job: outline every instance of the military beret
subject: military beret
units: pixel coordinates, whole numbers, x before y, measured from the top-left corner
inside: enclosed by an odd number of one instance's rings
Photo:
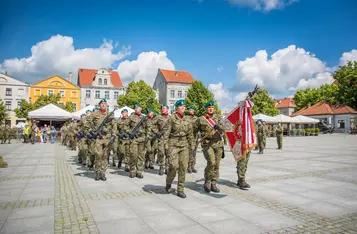
[[[86,116],[87,115],[83,113],[83,114],[80,115],[80,117]]]
[[[86,112],[87,114],[87,112],[91,112],[93,111],[88,109]]]
[[[206,108],[210,106],[214,106],[214,102],[213,101],[209,101],[205,103],[204,106]]]
[[[138,103],[137,103],[135,104],[134,105],[134,110],[136,107],[140,107],[142,106]]]
[[[166,104],[164,104],[160,107],[163,108],[161,107],[165,107],[169,108],[170,107]]]
[[[123,109],[121,112],[121,113],[125,112],[129,112],[128,111],[127,109]]]
[[[98,106],[97,108],[96,106],[93,110],[93,112],[99,110]]]
[[[147,112],[150,113],[150,112],[154,112],[155,111],[151,108],[148,108]]]
[[[190,109],[194,110],[196,108],[192,105],[190,106],[186,109]]]
[[[107,100],[104,98],[100,100],[98,104],[100,105],[100,104],[104,102],[105,103],[107,103]]]
[[[177,100],[175,104],[174,105],[175,107],[185,105],[187,104],[185,100],[181,99],[182,100]]]

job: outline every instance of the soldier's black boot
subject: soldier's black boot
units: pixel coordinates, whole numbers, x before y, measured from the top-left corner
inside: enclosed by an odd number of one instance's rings
[[[118,169],[120,169],[122,165],[122,161],[120,160],[119,159],[118,165]]]
[[[182,191],[178,191],[177,194],[178,197],[182,198],[186,198],[186,196],[184,192]]]
[[[125,166],[125,172],[129,172],[130,170],[128,166]]]
[[[210,193],[211,189],[211,184],[209,182],[205,182],[204,187],[205,192]]]
[[[147,162],[145,162],[145,167],[144,165],[145,169],[147,169],[149,168],[149,163]]]
[[[137,173],[136,176],[137,178],[142,179],[143,178],[143,174],[141,173]]]
[[[192,167],[192,171],[193,173],[197,173],[197,171],[193,165]]]
[[[101,179],[102,181],[106,181],[107,179],[105,175],[105,172],[101,172]]]
[[[83,163],[81,162],[83,162],[81,157],[78,158],[78,163],[81,164]]]
[[[220,191],[216,185],[217,184],[211,184],[211,191],[217,193],[221,192]]]
[[[167,176],[168,172],[168,168],[166,167],[164,171],[164,175],[165,173]]]
[[[101,178],[101,176],[99,172],[97,172],[95,178],[96,181],[99,181]]]
[[[171,185],[172,184],[166,184],[165,189],[166,192],[169,193],[170,193]]]
[[[159,170],[159,175],[163,175],[164,174],[164,170],[163,167],[160,167]]]
[[[237,183],[237,186],[241,189],[246,189],[250,188],[250,185],[247,183],[246,183],[244,179],[239,179]]]
[[[187,169],[187,173],[192,173],[192,170],[190,165]]]
[[[154,169],[154,167],[150,162],[149,167],[149,169]]]

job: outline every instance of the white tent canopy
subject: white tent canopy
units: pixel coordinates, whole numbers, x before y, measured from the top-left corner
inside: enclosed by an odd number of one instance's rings
[[[135,112],[133,111],[135,110],[129,107],[125,106],[119,109],[114,112],[114,117],[117,118],[121,118],[121,112],[123,109],[127,109],[128,111],[128,117],[131,113]]]
[[[283,123],[297,123],[296,120],[295,120],[292,118],[288,116],[281,114],[278,115],[273,117],[276,119],[276,122]]]
[[[26,124],[25,122],[20,122],[15,125],[14,124],[14,128],[24,128]]]
[[[296,121],[296,123],[305,124],[315,123],[319,123],[319,120],[312,118],[301,115],[299,115],[292,118],[292,119]]]
[[[90,105],[78,111],[71,114],[72,116],[72,118],[79,119],[80,119],[80,117],[84,112],[85,114],[87,110],[91,110],[91,111],[96,107],[92,105]]]
[[[264,121],[268,123],[275,123],[278,121],[273,117],[271,117],[267,115],[261,114],[256,114],[258,115],[254,115],[253,118],[254,121],[260,120]]]
[[[70,119],[72,118],[71,113],[68,112],[53,104],[49,104],[36,110],[32,111],[28,113],[28,117],[33,119],[52,120],[63,120]]]

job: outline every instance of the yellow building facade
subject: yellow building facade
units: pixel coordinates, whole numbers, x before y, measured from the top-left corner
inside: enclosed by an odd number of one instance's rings
[[[49,95],[53,95],[60,94],[61,96],[59,103],[65,104],[68,101],[74,104],[75,111],[80,110],[80,88],[69,81],[57,75],[50,77],[32,85],[31,84],[30,91],[30,102],[33,103],[37,100],[39,96],[44,95],[44,96]]]

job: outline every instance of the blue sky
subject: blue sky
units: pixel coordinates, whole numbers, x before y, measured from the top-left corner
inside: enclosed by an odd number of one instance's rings
[[[6,0],[0,2],[0,7],[5,10],[0,16],[0,70],[31,83],[56,73],[67,74],[69,70],[75,70],[80,66],[112,66],[115,70],[122,61],[128,60],[126,66],[122,66],[124,82],[142,78],[150,83],[152,79],[152,70],[162,63],[171,68],[189,71],[197,79],[201,80],[213,90],[221,92],[219,99],[231,98],[234,102],[238,94],[247,91],[257,83],[268,89],[274,97],[282,97],[290,95],[298,88],[313,87],[332,80],[327,73],[346,61],[340,57],[346,52],[344,58],[356,59],[357,50],[357,15],[354,10],[357,6],[357,2],[353,0],[300,0],[289,4],[287,0],[252,0],[248,5],[246,0],[152,0],[100,1],[68,0],[56,1],[34,0]],[[99,49],[105,39],[116,48],[107,45],[107,49],[118,56],[101,58],[96,52],[88,55],[84,52],[85,59],[76,56],[66,60],[66,56],[72,56],[75,51],[87,48]],[[137,57],[141,52],[155,52],[166,51],[165,61],[147,62],[143,66]],[[60,40],[49,43],[50,38],[56,36],[73,38],[69,45]],[[40,42],[49,42],[40,48],[35,57],[30,48]],[[253,58],[259,50],[266,50],[267,60],[263,52],[257,61],[249,62],[246,58]],[[272,61],[269,56],[281,49],[284,55]],[[281,4],[268,10],[264,2],[275,2]],[[241,60],[241,70],[237,72],[237,64]],[[130,47],[118,55],[123,46]],[[73,53],[67,49],[73,45],[74,49]],[[72,65],[62,61],[75,61]],[[278,82],[284,82],[283,87],[279,87]],[[148,54],[146,60],[156,54]],[[66,49],[61,49],[62,44],[66,44]],[[304,51],[290,47],[294,45]],[[28,58],[20,62],[15,59]],[[53,58],[54,62],[46,64]],[[308,52],[316,56],[312,58]],[[266,61],[265,65],[258,61]],[[303,78],[307,82],[299,82]]]

